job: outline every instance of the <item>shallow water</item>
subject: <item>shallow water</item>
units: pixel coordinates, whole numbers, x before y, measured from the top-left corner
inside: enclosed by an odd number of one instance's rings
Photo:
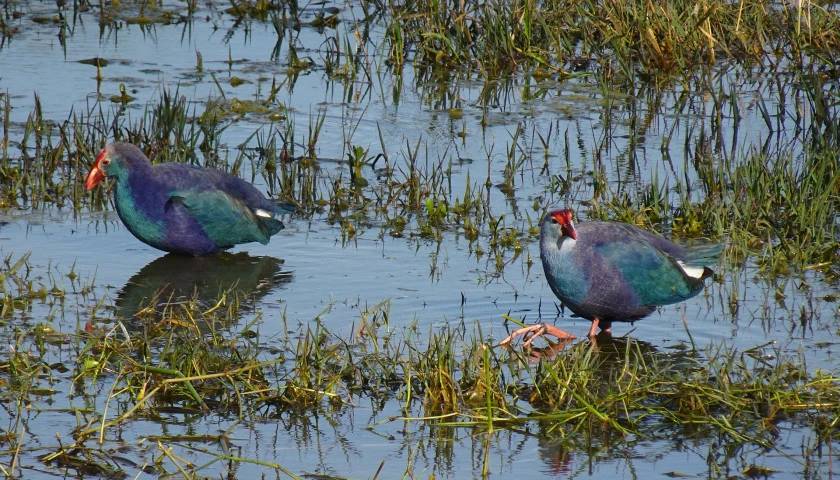
[[[394,163],[405,162],[404,148],[421,140],[424,160],[452,162],[454,195],[464,192],[466,180],[502,182],[507,150],[519,125],[533,152],[516,178],[512,197],[493,187],[489,192],[491,208],[517,226],[535,222],[543,208],[568,201],[553,189],[551,175],[567,175],[564,149],[569,145],[570,172],[577,177],[573,201],[589,199],[593,188],[589,172],[603,162],[612,188],[632,190],[651,181],[695,176],[683,147],[710,125],[711,103],[695,93],[690,107],[664,113],[628,111],[626,93],[606,98],[586,77],[542,86],[553,92],[542,99],[523,100],[524,80],[516,79],[502,102],[487,109],[487,128],[481,128],[480,83],[452,82],[447,98],[434,97],[435,86],[416,82],[410,67],[405,70],[398,102],[394,100],[394,77],[385,73],[370,83],[331,83],[318,65],[324,34],[309,26],[297,31],[298,56],[310,55],[317,64],[278,94],[301,133],[317,111],[327,114],[317,151],[327,175],[347,174],[346,165],[332,160],[346,157],[346,142],[380,151],[380,132]],[[312,218],[292,218],[268,245],[248,244],[231,250],[249,255],[235,265],[240,288],[252,297],[241,324],[260,318],[259,331],[266,341],[317,318],[332,332],[347,337],[365,309],[387,301],[391,326],[417,325],[421,334],[446,325],[479,325],[484,335],[497,339],[506,336],[505,313],[525,321],[551,321],[582,337],[589,322],[559,314],[554,297],[543,278],[538,245],[532,241],[498,273],[492,255],[477,256],[465,237],[447,232],[440,243],[409,235],[397,238],[381,233],[375,221],[347,242],[339,225],[316,213]],[[625,441],[620,448],[568,451],[539,434],[543,427],[489,433],[467,429],[442,429],[422,423],[388,420],[401,411],[396,401],[379,410],[361,399],[331,416],[285,414],[242,423],[224,416],[181,413],[134,420],[106,443],[107,448],[124,448],[131,459],[146,458],[156,449],[147,435],[212,434],[230,430],[236,456],[278,462],[291,471],[354,478],[374,476],[383,461],[381,478],[395,478],[407,472],[417,478],[480,476],[485,461],[491,476],[533,478],[578,476],[631,478],[670,475],[707,476],[708,440],[656,439]],[[287,79],[288,41],[284,42],[278,62],[271,59],[277,36],[268,23],[252,22],[245,29],[220,11],[202,10],[189,24],[128,26],[102,32],[93,13],[81,13],[63,49],[52,25],[37,25],[31,19],[41,12],[53,13],[52,3],[25,6],[19,32],[0,49],[0,89],[12,100],[12,151],[38,94],[44,116],[61,122],[73,111],[87,111],[99,98],[103,109],[118,108],[107,99],[123,84],[135,99],[122,114],[136,117],[167,88],[199,105],[223,91],[228,98],[252,99],[267,94],[272,78]],[[172,272],[187,270],[181,262],[137,241],[121,224],[115,213],[48,209],[0,211],[0,255],[16,258],[30,251],[34,276],[45,285],[72,283],[62,275],[72,271],[94,288],[88,296],[70,295],[60,308],[47,300],[5,323],[4,343],[10,343],[13,325],[31,325],[48,319],[55,330],[74,333],[98,304],[129,312],[140,298],[172,281]],[[643,321],[615,326],[615,334],[640,339],[661,350],[677,348],[692,340],[701,346],[724,343],[746,349],[772,341],[783,352],[801,355],[812,369],[836,370],[839,312],[832,287],[814,272],[768,284],[749,260],[743,268],[729,267],[698,296],[682,304],[664,307]],[[756,97],[774,98],[760,83],[731,81],[743,118],[723,121],[723,150],[736,157],[768,143],[796,145],[796,135],[771,134],[756,109]],[[802,473],[801,445],[813,442],[809,431],[783,422],[777,451],[743,451],[731,474],[756,461],[787,476]],[[39,429],[66,434],[78,426],[76,417],[62,409],[76,406],[72,395],[55,394],[29,419],[30,441],[45,447],[54,444],[53,434],[38,434]],[[240,143],[254,144],[253,131],[274,129],[269,119],[249,113],[223,131],[223,153],[233,157]],[[201,472],[214,477],[231,468],[240,479],[277,474],[273,469],[244,462],[232,468],[220,461]],[[41,464],[33,453],[20,460],[25,478],[70,475],[73,471]],[[543,153],[535,133],[552,130],[549,176],[541,172]],[[95,56],[109,60],[97,89],[96,68],[77,61]],[[811,468],[830,472],[830,453]],[[181,454],[201,465],[202,454],[180,449]],[[651,113],[652,124],[641,130],[636,118]],[[205,275],[206,298],[210,302],[217,291]],[[196,50],[203,56],[204,73],[196,73]],[[249,81],[236,88],[228,83],[233,75]],[[338,4],[343,19],[352,18],[353,10]],[[203,264],[202,273],[232,268]],[[732,290],[737,301],[737,313],[728,305]],[[463,118],[448,112],[454,106],[463,109]],[[73,356],[69,345],[58,356]],[[318,8],[314,7],[303,16],[311,19]],[[339,23],[342,36],[351,23]],[[58,385],[70,386],[70,373]],[[193,278],[182,278],[186,292]],[[124,465],[131,475],[143,473]]]

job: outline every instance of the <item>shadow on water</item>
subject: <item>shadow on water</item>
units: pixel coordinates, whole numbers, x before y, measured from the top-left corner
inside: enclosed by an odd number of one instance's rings
[[[282,270],[283,260],[268,256],[253,256],[243,253],[225,253],[208,257],[188,257],[170,254],[155,259],[133,275],[118,293],[115,307],[117,317],[128,320],[150,313],[150,306],[158,314],[166,307],[180,302],[197,301],[202,308],[211,308],[225,295],[239,300],[245,305],[251,305],[279,286],[291,282],[293,273]]]

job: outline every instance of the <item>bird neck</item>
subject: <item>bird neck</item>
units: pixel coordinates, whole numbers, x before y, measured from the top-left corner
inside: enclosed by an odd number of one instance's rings
[[[115,189],[115,206],[118,214],[126,227],[137,237],[143,241],[154,246],[159,245],[165,237],[165,226],[162,217],[162,211],[157,211],[146,203],[142,194],[132,191],[130,186],[118,184]]]
[[[560,235],[556,225],[551,225],[556,233],[549,235],[544,235],[541,240],[541,258],[545,274],[552,291],[567,305],[574,305],[581,301],[585,298],[587,289],[585,272],[580,269],[578,260],[573,253],[576,248],[577,241],[569,237]]]
[[[162,192],[160,187],[151,174],[151,169],[147,172],[142,168],[138,171],[134,170],[126,171],[117,176],[114,192],[114,199],[117,212],[129,230],[136,236],[147,243],[154,245],[158,244],[165,236],[163,220],[164,213],[163,209],[164,203]]]
[[[559,251],[560,255],[565,255],[570,253],[576,247],[577,240],[567,236],[563,236],[559,241]]]

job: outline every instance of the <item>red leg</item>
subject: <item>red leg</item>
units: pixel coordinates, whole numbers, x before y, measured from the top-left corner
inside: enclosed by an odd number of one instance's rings
[[[612,333],[611,326],[612,328],[612,321],[605,321],[598,319],[600,318],[594,317],[588,335],[591,339],[592,338],[596,337],[599,332],[602,332],[611,335]]]
[[[600,324],[600,319],[596,317],[592,319],[592,321],[591,326],[588,334],[589,338],[597,336],[599,324]]]

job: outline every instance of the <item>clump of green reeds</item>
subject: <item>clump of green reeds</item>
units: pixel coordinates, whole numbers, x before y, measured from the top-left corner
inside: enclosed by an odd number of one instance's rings
[[[840,17],[834,8],[810,2],[784,2],[771,5],[757,0],[734,2],[720,0],[651,2],[647,0],[593,1],[552,0],[548,1],[520,0],[510,2],[477,0],[462,2],[409,2],[390,6],[386,40],[391,61],[400,66],[410,51],[416,51],[414,61],[422,67],[441,71],[469,64],[490,79],[525,68],[546,71],[541,76],[557,75],[561,77],[592,59],[605,78],[618,76],[628,81],[639,77],[657,82],[692,74],[700,68],[724,59],[737,63],[748,70],[757,65],[775,65],[783,61],[797,66],[805,62],[822,63],[840,46]]]
[[[230,2],[231,6],[225,12],[238,18],[251,18],[260,20],[264,20],[268,19],[269,15],[280,10],[285,14],[287,7],[291,8],[292,13],[297,11],[297,2],[280,2],[268,0],[236,0]]]
[[[764,272],[770,276],[787,274],[805,269],[816,269],[837,276],[836,267],[840,258],[840,232],[835,213],[840,210],[840,165],[837,161],[838,147],[832,144],[814,144],[798,155],[790,151],[758,152],[746,155],[742,161],[729,162],[708,157],[695,162],[704,194],[700,201],[692,201],[687,194],[685,185],[679,184],[676,190],[682,193],[674,198],[667,187],[655,179],[637,195],[608,195],[604,202],[594,204],[589,211],[591,217],[614,218],[652,228],[667,225],[672,234],[683,237],[711,236],[726,241],[734,258],[741,258],[752,254]]]
[[[764,347],[743,351],[717,345],[700,352],[664,353],[641,341],[621,340],[596,343],[585,342],[545,355],[540,362],[519,353],[493,349],[481,337],[480,331],[466,337],[461,329],[434,332],[424,341],[407,331],[402,337],[387,326],[387,310],[377,310],[359,325],[359,334],[354,339],[342,338],[318,327],[289,344],[278,387],[284,408],[315,408],[324,403],[349,403],[354,395],[400,399],[406,414],[452,427],[506,428],[532,422],[552,422],[552,428],[544,435],[573,435],[582,428],[612,431],[616,442],[630,432],[641,436],[664,428],[680,428],[696,437],[724,435],[736,441],[763,446],[772,445],[776,423],[796,417],[822,432],[840,406],[840,382],[828,372],[808,373],[802,360]]]
[[[492,431],[537,427],[531,431],[544,438],[555,438],[584,449],[596,443],[620,446],[626,440],[660,439],[664,432],[699,441],[713,438],[721,456],[729,458],[748,447],[772,448],[778,440],[777,431],[781,422],[793,422],[815,432],[821,438],[828,439],[840,404],[840,383],[831,372],[807,372],[803,359],[763,346],[741,351],[721,344],[699,351],[688,348],[669,354],[645,343],[629,339],[589,342],[525,354],[492,348],[477,330],[467,336],[461,328],[443,328],[420,337],[413,330],[395,331],[387,324],[387,311],[376,307],[374,314],[361,322],[353,339],[333,335],[321,328],[308,332],[283,367],[295,373],[287,377],[283,406],[292,409],[352,404],[355,397],[370,397],[376,404],[398,399],[404,415],[393,419],[428,422],[437,429],[465,428]]]
[[[253,396],[259,397],[269,389],[263,369],[268,365],[260,361],[257,336],[252,332],[238,336],[229,334],[227,328],[239,319],[239,299],[222,293],[215,305],[208,307],[196,300],[155,306],[156,315],[150,317],[138,312],[142,327],[138,332],[134,324],[92,324],[80,354],[76,373],[79,387],[90,381],[95,384],[102,375],[113,378],[114,388],[135,402],[133,407],[115,419],[103,420],[103,424],[116,425],[139,409],[154,409],[156,405],[179,403],[192,408],[208,409],[210,405],[223,411],[239,411],[244,408],[242,404]]]
[[[748,251],[758,251],[757,259],[760,265],[770,273],[785,274],[805,268],[813,268],[827,271],[840,260],[840,232],[836,217],[840,207],[840,167],[837,161],[837,149],[830,148],[806,152],[802,162],[795,162],[790,154],[773,155],[754,154],[734,169],[726,180],[729,185],[718,195],[709,195],[706,201],[689,209],[683,209],[678,218],[696,216],[702,223],[720,228],[730,224],[732,244]]]

